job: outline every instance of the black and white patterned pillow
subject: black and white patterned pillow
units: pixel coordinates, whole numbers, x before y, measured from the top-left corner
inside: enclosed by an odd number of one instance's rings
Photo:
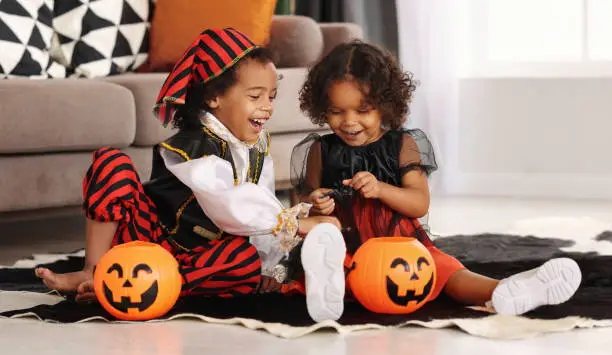
[[[85,77],[96,77],[112,75],[135,70],[139,66],[146,61],[148,54],[151,0],[56,0],[54,11],[53,28],[57,34],[53,53],[56,59],[69,68],[72,75]]]
[[[49,51],[52,41],[53,34],[52,25],[52,16],[53,0],[0,0],[0,78],[26,77],[35,78],[60,78],[65,77],[65,68],[51,58]]]

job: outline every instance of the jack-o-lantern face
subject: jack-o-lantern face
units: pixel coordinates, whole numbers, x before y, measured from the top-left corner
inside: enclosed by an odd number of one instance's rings
[[[429,251],[414,238],[396,237],[382,237],[370,239],[359,248],[353,257],[354,269],[348,274],[348,282],[352,292],[360,303],[371,311],[379,313],[400,314],[411,313],[423,306],[430,298],[436,279],[435,265]]]
[[[96,267],[94,275],[94,287],[98,300],[107,311],[119,319],[130,320],[142,320],[156,318],[166,313],[175,303],[179,295],[181,287],[181,277],[178,271],[178,263],[171,254],[157,244],[142,242],[131,242],[114,247],[105,254]]]
[[[411,268],[409,263],[405,259],[397,257],[391,264],[391,269],[389,273],[386,277],[386,286],[388,295],[391,301],[397,305],[406,307],[410,302],[422,303],[429,295],[433,286],[434,274],[429,261],[424,257],[419,257]],[[422,282],[422,279],[426,280],[426,283]]]
[[[104,295],[107,301],[116,309],[122,312],[127,313],[133,308],[141,312],[147,309],[153,304],[157,297],[158,293],[158,284],[157,280],[152,281],[145,276],[152,274],[152,270],[147,264],[141,263],[135,266],[131,272],[124,273],[123,267],[117,263],[113,263],[107,271],[107,278],[103,281]],[[123,292],[114,292],[110,290],[120,290]]]

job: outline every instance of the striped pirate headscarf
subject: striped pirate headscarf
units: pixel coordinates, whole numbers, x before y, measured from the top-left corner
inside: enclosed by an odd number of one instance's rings
[[[186,51],[183,56],[175,65],[173,69],[166,79],[158,95],[154,109],[154,113],[165,127],[171,122],[178,105],[185,104],[187,89],[197,83],[204,83],[220,75],[248,53],[257,47],[247,36],[232,28],[208,29],[202,32]]]

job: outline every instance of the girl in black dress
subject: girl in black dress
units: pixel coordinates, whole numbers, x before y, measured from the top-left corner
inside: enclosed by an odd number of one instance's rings
[[[416,238],[430,251],[436,265],[437,279],[430,301],[443,292],[464,304],[492,306],[499,314],[521,314],[542,305],[563,303],[575,293],[581,281],[581,273],[575,261],[566,258],[550,260],[538,268],[521,273],[500,281],[468,271],[458,260],[436,248],[418,220],[427,214],[430,201],[427,177],[437,169],[433,149],[425,134],[419,130],[407,130],[402,128],[409,112],[408,105],[416,88],[412,75],[403,72],[392,55],[371,44],[357,41],[339,45],[311,69],[300,94],[301,109],[306,112],[314,123],[328,126],[334,133],[326,135],[311,135],[295,147],[292,158],[292,179],[301,200],[313,204],[311,212],[323,215],[336,215],[342,224],[349,257],[364,242],[370,238],[381,236],[403,236]]]

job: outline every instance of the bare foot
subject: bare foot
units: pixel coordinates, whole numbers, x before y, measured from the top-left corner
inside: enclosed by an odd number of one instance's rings
[[[42,279],[43,282],[48,288],[56,290],[60,292],[77,292],[80,285],[88,281],[93,281],[93,272],[85,270],[62,274],[57,274],[46,268],[39,267],[35,271],[36,276]]]

